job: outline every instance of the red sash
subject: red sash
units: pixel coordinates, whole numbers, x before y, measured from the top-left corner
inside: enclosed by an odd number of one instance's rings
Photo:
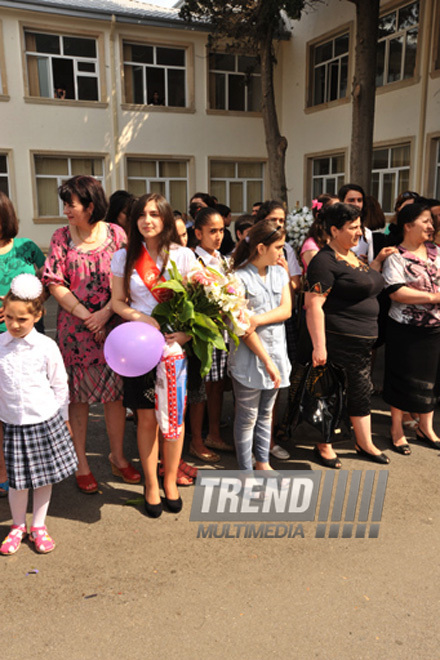
[[[160,272],[156,264],[144,246],[142,246],[142,252],[141,254],[135,263],[135,268],[143,282],[155,299],[159,302],[165,302],[171,299],[173,295],[173,291],[169,289],[153,289],[160,282],[165,282],[166,280],[163,276],[159,277]]]

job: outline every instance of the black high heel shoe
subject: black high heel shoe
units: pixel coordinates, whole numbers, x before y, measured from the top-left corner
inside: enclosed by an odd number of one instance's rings
[[[144,508],[147,515],[152,518],[156,518],[160,517],[163,511],[163,504],[161,500],[158,504],[151,504],[146,500],[145,495],[146,490],[144,486]]]
[[[440,450],[440,443],[439,441],[435,441],[431,439],[418,427],[416,431],[416,437],[420,440],[424,441],[428,446],[434,449]]]
[[[325,467],[336,469],[341,469],[342,465],[338,456],[337,455],[331,459],[324,458],[316,445],[313,451],[318,462]]]
[[[360,447],[355,443],[355,449],[357,454],[364,457],[373,462],[381,464],[390,464],[390,459],[384,453],[378,454],[372,454],[366,451]]]
[[[164,499],[164,503],[170,513],[178,513],[182,510],[183,506],[182,498],[180,496],[176,499],[170,499],[165,496]]]
[[[403,455],[409,455],[411,454],[411,450],[410,446],[406,441],[405,443],[400,445],[396,445],[393,440],[392,436],[390,433],[390,438],[391,446],[394,451]]]

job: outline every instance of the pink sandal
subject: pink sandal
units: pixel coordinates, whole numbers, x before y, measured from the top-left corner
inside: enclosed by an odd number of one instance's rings
[[[25,525],[12,525],[10,531],[8,535],[4,540],[0,548],[0,554],[5,555],[10,555],[15,554],[18,550],[20,546],[23,539],[27,534],[27,530]]]
[[[55,544],[52,538],[48,535],[46,525],[41,527],[31,527],[29,536],[29,540],[34,543],[36,551],[43,554],[46,554],[54,550]]]

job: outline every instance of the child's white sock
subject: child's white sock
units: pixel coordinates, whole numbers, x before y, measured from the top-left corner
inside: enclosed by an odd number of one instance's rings
[[[18,526],[26,524],[26,515],[28,499],[28,489],[21,490],[17,490],[9,486],[9,491],[8,495],[9,503],[12,515],[13,524]]]
[[[52,485],[48,485],[33,490],[33,516],[32,527],[40,527],[44,526],[52,491]]]

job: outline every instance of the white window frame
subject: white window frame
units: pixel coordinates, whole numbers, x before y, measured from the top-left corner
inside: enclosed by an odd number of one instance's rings
[[[226,191],[225,199],[218,201],[230,207],[233,214],[239,214],[248,212],[247,203],[247,188],[249,183],[260,182],[261,184],[261,199],[265,197],[264,193],[266,169],[266,162],[262,160],[256,159],[250,161],[230,159],[211,158],[210,160],[209,177],[211,190],[213,182],[224,182]],[[239,164],[250,162],[259,164],[262,168],[262,172],[261,177],[240,177],[238,173]],[[242,204],[242,211],[237,211],[232,208],[231,203],[230,186],[234,183],[243,183]],[[211,173],[213,163],[233,163],[235,172],[234,177],[213,177]],[[255,202],[260,200],[253,200]]]
[[[122,41],[122,48],[124,75],[126,75],[125,70],[126,66],[142,68],[143,86],[143,105],[149,105],[148,100],[151,92],[147,89],[147,81],[146,68],[152,68],[161,69],[165,71],[164,79],[165,85],[165,103],[161,106],[155,107],[180,108],[188,108],[188,49],[183,46],[179,46],[168,44],[161,44],[145,43],[130,39],[124,38]],[[168,104],[169,91],[168,88],[168,70],[178,70],[184,72],[184,85],[185,103],[181,106],[173,106]],[[145,63],[132,61],[124,59],[124,45],[130,46],[137,45],[153,48],[153,63]],[[157,64],[157,49],[160,48],[182,51],[184,55],[185,62],[183,66],[175,65]],[[125,98],[125,103],[132,105],[141,105],[136,103]]]
[[[5,179],[6,181],[7,187],[7,191],[5,191],[5,195],[6,193],[9,198],[11,198],[11,184],[10,175],[9,158],[9,154],[6,152],[1,151],[0,153],[0,157],[4,157],[5,159],[6,167],[6,171],[4,172],[0,172],[0,178]]]
[[[62,59],[72,61],[73,65],[74,98],[69,98],[66,100],[75,101],[99,102],[101,93],[100,86],[99,63],[99,46],[98,39],[94,36],[79,34],[73,34],[61,32],[45,31],[44,28],[24,28],[24,37],[26,61],[26,71],[29,93],[32,98],[53,98],[55,89],[52,60],[55,59]],[[31,88],[29,70],[29,57],[38,58],[47,62],[46,67],[46,71],[48,78],[48,96],[37,96],[31,95]],[[58,37],[60,46],[60,53],[56,54],[30,50],[26,48],[26,34],[36,34],[47,35],[53,37]],[[86,39],[95,42],[96,57],[86,57],[67,55],[64,54],[64,38],[71,38]],[[78,96],[78,77],[91,78],[96,79],[97,99],[80,99]],[[82,71],[79,69],[80,63],[93,64],[95,72]]]
[[[186,206],[188,206],[189,194],[189,168],[190,162],[188,158],[182,157],[183,158],[175,157],[170,158],[164,157],[157,158],[153,157],[144,157],[131,155],[126,157],[127,186],[127,190],[130,190],[130,181],[142,181],[145,185],[145,194],[149,194],[152,192],[151,187],[151,183],[156,183],[165,184],[165,192],[164,197],[171,203],[170,184],[173,182],[185,182],[186,186]],[[129,161],[136,161],[154,163],[156,170],[156,175],[152,177],[146,176],[128,176],[128,165]],[[186,177],[173,176],[167,177],[160,175],[160,163],[177,162],[184,163],[186,168]],[[180,210],[185,213],[186,209]]]
[[[399,82],[413,78],[414,74],[405,77],[404,73],[406,54],[407,33],[417,29],[417,40],[420,32],[420,0],[416,0],[419,6],[419,23],[406,29],[397,30],[393,33],[385,36],[378,39],[378,48],[381,43],[385,43],[385,48],[383,68],[383,81],[380,83],[376,74],[376,85],[378,89],[387,85]],[[400,74],[397,80],[388,81],[389,67],[390,42],[399,37],[403,37]],[[415,3],[412,0],[411,2],[406,2],[391,10],[385,12],[381,15],[380,20],[387,16],[394,14],[396,14],[396,27],[398,26],[399,18],[399,11]]]
[[[325,193],[337,194],[338,190],[344,182],[346,178],[345,172],[346,164],[346,154],[343,152],[334,152],[336,153],[317,155],[310,158],[310,194],[312,199],[320,194]],[[314,175],[314,162],[320,160],[324,160],[329,159],[329,173],[321,175],[321,174]],[[333,172],[333,160],[342,157],[344,160],[344,171],[340,172]],[[314,182],[319,180],[322,181],[322,193],[314,193]],[[334,180],[335,187],[333,191],[328,188],[330,188],[328,184],[329,180]]]
[[[208,53],[208,90],[209,108],[211,111],[222,112],[230,112],[247,113],[260,112],[260,110],[249,109],[249,86],[245,84],[244,106],[245,106],[244,110],[230,109],[229,88],[229,76],[242,76],[245,80],[247,76],[260,80],[259,81],[261,91],[261,72],[247,74],[244,72],[238,70],[238,58],[242,56],[250,57],[254,57],[254,56],[241,53],[224,53],[220,51],[212,51]],[[211,78],[217,74],[224,75],[226,79],[225,82],[225,108],[219,108],[215,106],[211,106]],[[219,69],[212,69],[210,63],[210,55],[229,55],[235,58],[234,71]]]
[[[383,201],[384,179],[385,175],[390,174],[395,174],[394,191],[390,199],[395,200],[398,196],[406,187],[399,186],[401,173],[406,172],[408,173],[408,180],[409,182],[411,171],[411,142],[403,142],[389,145],[377,146],[373,148],[373,160],[375,151],[386,150],[388,151],[388,167],[380,169],[372,167],[372,178],[375,174],[379,174],[378,189],[374,193],[374,195],[381,205],[383,209],[384,213],[393,213],[393,208],[387,209],[383,207]],[[392,149],[403,147],[409,147],[409,158],[408,165],[396,166],[391,166],[391,159]]]
[[[63,202],[57,195],[58,207],[58,216],[49,215],[47,216],[39,214],[38,186],[37,184],[38,180],[47,179],[56,179],[56,185],[57,189],[61,185],[67,180],[75,175],[72,171],[72,162],[76,160],[102,160],[102,175],[91,174],[94,178],[98,180],[105,189],[105,157],[101,155],[80,155],[52,154],[33,152],[33,159],[35,186],[35,206],[37,213],[36,217],[39,219],[58,217],[63,217]],[[53,159],[67,159],[67,173],[59,174],[37,174],[36,161],[39,158],[43,158],[48,160]]]
[[[325,103],[330,103],[347,97],[349,84],[348,83],[349,78],[350,54],[350,30],[348,28],[341,33],[325,39],[310,46],[309,56],[311,76],[310,85],[310,107],[318,106]],[[333,99],[329,99],[329,68],[334,62],[338,62],[338,96]],[[315,98],[315,76],[317,69],[325,68],[325,90],[324,99],[318,102]],[[332,43],[332,58],[316,65],[314,61],[316,49],[329,43]],[[342,58],[347,58],[347,83],[344,95],[339,95],[341,83]],[[348,36],[348,45],[346,53],[335,55],[335,44],[336,40],[344,36]]]

